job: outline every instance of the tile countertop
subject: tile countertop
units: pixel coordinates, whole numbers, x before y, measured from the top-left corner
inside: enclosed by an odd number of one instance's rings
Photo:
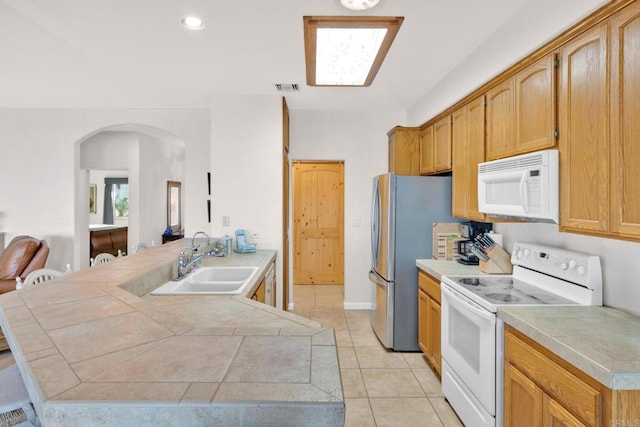
[[[610,307],[572,306],[542,306],[530,307],[504,306],[498,308],[498,317],[521,332],[528,336],[609,388],[623,390],[640,390],[640,318],[620,310]],[[416,260],[416,266],[438,279],[443,275],[473,275],[482,274],[476,266],[466,266],[453,261],[431,260]]]
[[[439,279],[444,275],[480,275],[485,274],[480,271],[478,265],[467,265],[461,264],[456,261],[425,259],[416,259],[416,266],[437,279]]]
[[[207,257],[202,266],[227,265],[253,265],[261,268],[243,296],[197,295],[148,295],[150,291],[176,275],[178,251],[185,245],[181,239],[131,256],[69,274],[42,285],[0,295],[0,321],[42,424],[46,426],[137,425],[220,425],[343,426],[345,413],[334,332],[310,320],[249,299],[276,255],[276,251],[259,251],[253,254],[234,254],[223,258]]]
[[[616,390],[640,390],[640,318],[620,310],[610,307],[574,306],[560,306],[516,307],[498,307],[498,317],[521,332],[528,336],[609,388]]]

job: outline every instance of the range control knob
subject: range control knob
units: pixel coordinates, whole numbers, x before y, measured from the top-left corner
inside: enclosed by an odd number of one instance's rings
[[[584,275],[586,270],[584,266],[581,265],[577,267],[577,271],[576,269],[578,275]]]
[[[574,268],[576,267],[577,263],[574,259],[571,259],[569,262],[569,268],[573,269]]]
[[[523,252],[520,250],[518,250],[516,254],[518,259],[521,259],[523,256]]]
[[[566,262],[564,262],[560,264],[560,268],[565,271],[568,270],[569,266]]]
[[[524,252],[524,256],[527,257],[530,255],[530,251],[529,249],[525,249]]]

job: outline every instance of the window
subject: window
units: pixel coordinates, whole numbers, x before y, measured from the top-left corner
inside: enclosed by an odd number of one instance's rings
[[[126,184],[117,184],[113,185],[112,192],[112,196],[114,212],[114,217],[128,217],[129,199],[129,192],[128,183]]]

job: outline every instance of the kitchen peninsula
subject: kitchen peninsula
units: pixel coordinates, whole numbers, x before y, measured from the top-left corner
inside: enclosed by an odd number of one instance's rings
[[[259,251],[253,254],[233,254],[225,258],[207,257],[202,266],[258,265],[259,271],[242,295],[189,295],[151,296],[149,292],[176,275],[177,255],[184,246],[183,239],[109,263],[66,275],[51,282],[0,296],[0,320],[41,422],[44,426],[135,425],[221,425],[342,426],[344,422],[344,404],[333,329],[323,328],[317,323],[249,299],[275,258],[276,251]]]

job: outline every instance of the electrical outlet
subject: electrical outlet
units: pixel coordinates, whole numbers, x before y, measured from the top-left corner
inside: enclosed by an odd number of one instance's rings
[[[229,225],[229,216],[223,216],[222,219],[222,225],[226,227],[230,226]]]
[[[250,236],[252,239],[258,239],[260,238],[260,234],[258,233],[251,233]]]

